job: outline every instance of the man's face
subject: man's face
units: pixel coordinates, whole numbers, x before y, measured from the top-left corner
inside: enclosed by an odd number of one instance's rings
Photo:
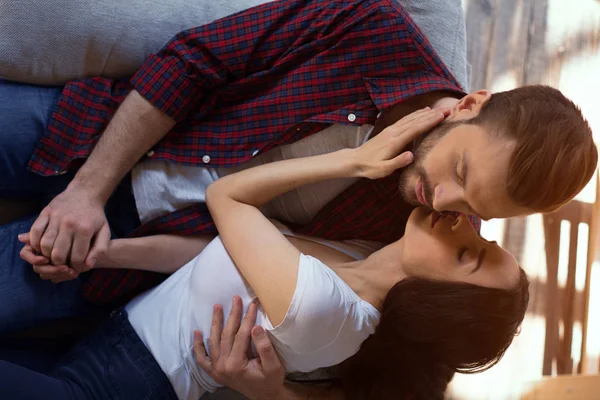
[[[480,126],[457,121],[443,123],[430,132],[416,147],[414,163],[402,171],[399,187],[405,201],[415,205],[424,205],[437,211],[453,211],[471,215],[476,215],[485,220],[493,218],[504,218],[531,213],[530,211],[513,203],[507,193],[507,177],[510,158],[515,146],[514,141],[487,132]]]

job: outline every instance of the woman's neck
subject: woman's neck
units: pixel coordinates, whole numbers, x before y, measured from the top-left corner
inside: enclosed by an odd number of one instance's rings
[[[401,264],[402,254],[402,246],[400,240],[375,252],[367,258],[363,260],[334,264],[330,266],[360,298],[368,302],[380,311],[386,295],[395,284],[406,277]]]

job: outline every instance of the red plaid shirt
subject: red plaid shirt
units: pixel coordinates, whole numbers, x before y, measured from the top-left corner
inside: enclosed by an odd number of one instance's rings
[[[461,88],[404,9],[393,0],[332,0],[326,1],[288,0],[268,3],[179,34],[148,60],[130,81],[96,78],[70,82],[64,89],[45,135],[30,160],[29,169],[41,175],[61,174],[76,160],[88,157],[119,104],[133,88],[159,109],[177,121],[173,130],[153,148],[152,158],[190,165],[206,166],[208,158],[212,167],[236,165],[250,159],[257,150],[262,152],[279,145],[290,143],[317,132],[332,124],[373,124],[379,112],[412,96],[442,89],[463,94]],[[397,176],[375,181],[361,180],[331,202],[308,225],[295,227],[298,232],[334,240],[365,239],[389,243],[401,237],[410,207],[402,202],[397,189]],[[121,301],[163,278],[151,273],[127,270],[94,270],[84,286],[84,296],[95,302]],[[156,219],[142,226],[134,235],[165,233],[191,234],[216,232],[205,204],[198,204]]]

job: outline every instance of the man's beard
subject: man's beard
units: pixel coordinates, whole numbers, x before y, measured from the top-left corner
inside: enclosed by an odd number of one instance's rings
[[[415,140],[412,151],[414,156],[414,160],[411,165],[404,168],[401,172],[399,182],[399,187],[400,193],[405,201],[410,204],[417,205],[421,205],[416,196],[415,187],[410,185],[409,182],[411,177],[418,178],[412,182],[416,182],[420,179],[422,183],[424,197],[427,204],[432,206],[433,198],[433,187],[429,178],[424,168],[424,160],[426,157],[439,141],[444,136],[452,129],[463,122],[448,122],[439,125],[432,129],[428,134],[424,135],[419,139]]]

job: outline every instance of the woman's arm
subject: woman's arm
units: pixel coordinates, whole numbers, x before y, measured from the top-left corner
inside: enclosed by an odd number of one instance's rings
[[[213,235],[185,236],[169,235],[165,234],[138,238],[112,240],[109,245],[106,256],[98,258],[95,268],[121,268],[145,270],[163,273],[173,273],[195,257],[206,247],[214,237]]]
[[[282,322],[290,305],[296,286],[300,253],[258,209],[263,204],[288,191],[304,185],[330,179],[352,177],[381,178],[412,162],[412,155],[408,153],[399,154],[411,141],[443,120],[444,116],[441,111],[420,110],[400,120],[357,149],[346,149],[328,154],[267,164],[227,176],[210,185],[206,194],[207,204],[225,246],[239,269],[256,293],[272,324],[277,325]]]
[[[179,269],[202,251],[214,237],[213,235],[191,236],[160,235],[146,237],[110,240],[106,253],[96,253],[97,260],[93,268],[120,268],[145,270],[163,273],[171,273]],[[29,241],[29,234],[25,233],[19,236],[19,240],[25,244],[20,254],[23,259],[33,265],[34,271],[40,275],[41,279],[50,280],[54,283],[58,283],[76,278],[78,274],[66,265],[50,265],[47,258],[36,253]]]

